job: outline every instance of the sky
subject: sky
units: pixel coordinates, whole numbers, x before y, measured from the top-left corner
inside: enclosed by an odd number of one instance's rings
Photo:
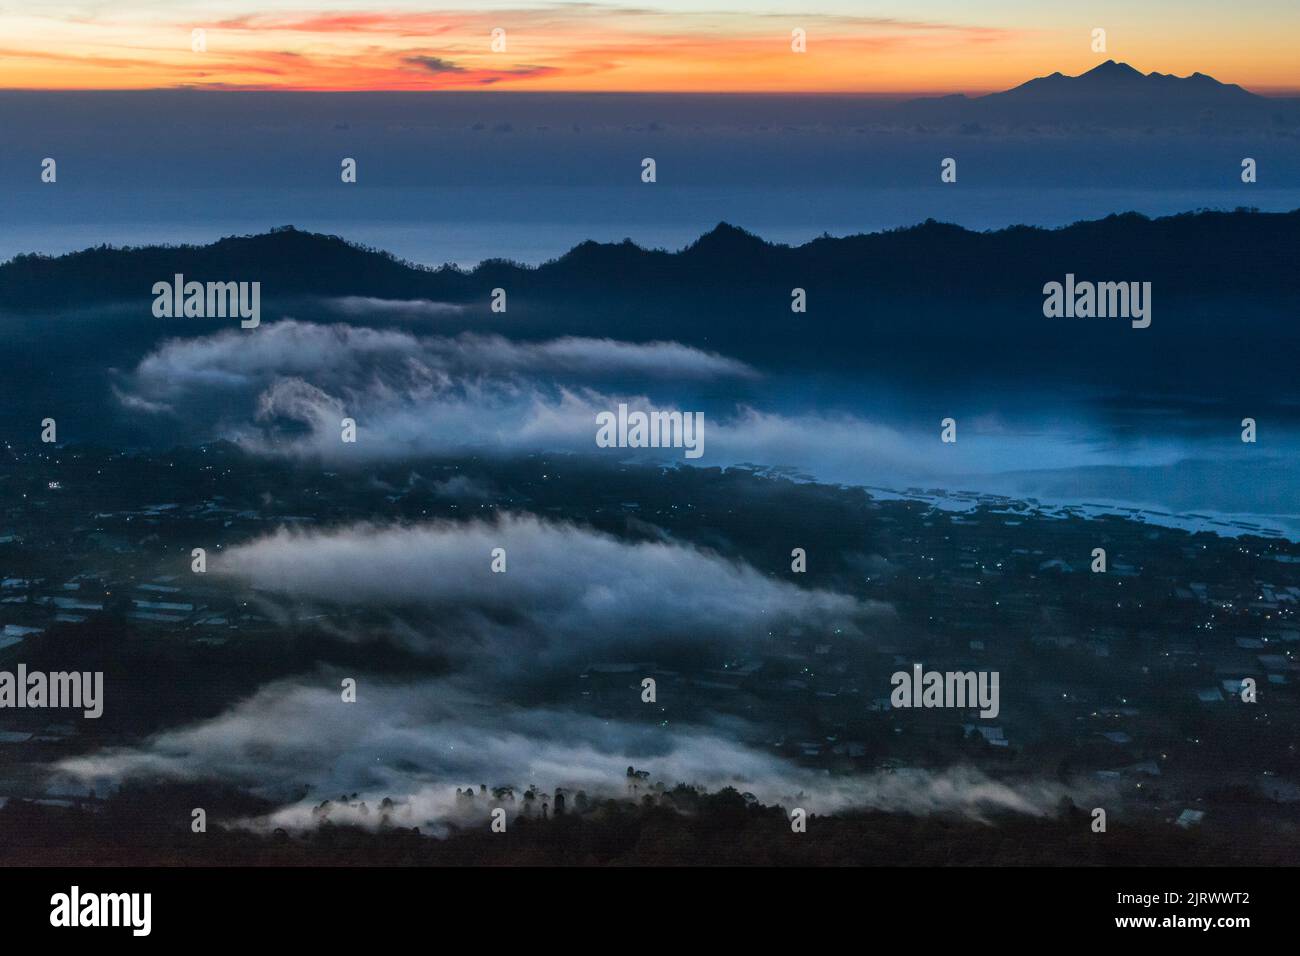
[[[1277,0],[1232,4],[1207,0],[1108,0],[1084,5],[1043,0],[892,0],[876,3],[853,0],[630,0],[622,2],[351,0],[42,0],[38,3],[0,2],[0,88],[63,89],[214,88],[308,90],[485,90],[621,92],[980,93],[1009,87],[1050,72],[1080,73],[1111,57],[1143,70],[1184,75],[1199,71],[1264,94],[1293,94],[1300,89],[1295,48],[1300,32],[1300,2]],[[791,50],[794,30],[806,31],[806,52]],[[1106,30],[1106,51],[1093,51],[1095,28]],[[505,31],[493,49],[493,30]]]

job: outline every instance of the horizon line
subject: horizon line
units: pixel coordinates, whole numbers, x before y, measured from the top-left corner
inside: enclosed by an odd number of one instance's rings
[[[1198,70],[1183,75],[1152,70],[1144,72],[1127,61],[1109,58],[1074,75],[1062,71],[1038,72],[1012,85],[959,87],[904,90],[875,89],[799,89],[777,90],[764,88],[704,89],[646,88],[642,89],[527,88],[503,87],[494,84],[421,88],[401,86],[341,87],[321,85],[275,85],[190,82],[147,86],[0,86],[0,93],[147,93],[154,92],[370,94],[381,93],[426,94],[521,94],[528,96],[672,96],[687,98],[729,96],[813,98],[832,97],[893,100],[963,97],[974,99],[1013,91],[1035,81],[1055,77],[1078,80],[1109,66],[1126,68],[1144,78],[1158,77],[1182,80],[1203,77],[1223,86],[1235,87],[1253,95],[1268,98],[1300,98],[1300,85],[1262,85],[1250,87]]]
[[[410,89],[397,87],[351,88],[263,86],[254,87],[211,85],[180,84],[169,86],[127,87],[42,87],[0,86],[0,93],[37,93],[74,95],[184,92],[208,94],[265,94],[363,95],[368,94],[507,96],[536,97],[613,97],[666,96],[685,98],[728,97],[780,98],[850,98],[884,100],[933,99],[955,97],[977,98],[1009,92],[1017,87],[898,91],[872,90],[780,90],[746,89],[692,90],[660,89],[629,90],[615,89],[507,89],[491,87]],[[1300,98],[1300,87],[1247,86],[1225,83],[1256,96],[1269,99]],[[1030,79],[1038,79],[1051,74],[1043,74]]]

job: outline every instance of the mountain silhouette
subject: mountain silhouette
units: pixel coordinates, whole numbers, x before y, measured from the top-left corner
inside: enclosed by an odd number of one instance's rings
[[[539,267],[488,259],[473,269],[413,265],[380,250],[288,226],[260,234],[228,237],[203,246],[96,247],[59,256],[22,255],[0,265],[0,307],[7,311],[48,311],[114,303],[150,304],[152,284],[182,273],[187,281],[258,280],[265,299],[352,296],[471,303],[482,301],[492,287],[504,285],[542,299],[562,298],[574,291],[636,299],[713,289],[742,294],[751,289],[779,288],[802,277],[850,295],[887,293],[921,300],[952,295],[978,300],[1013,294],[1066,270],[1158,282],[1164,295],[1238,294],[1293,295],[1300,291],[1300,272],[1291,267],[1300,244],[1300,210],[1274,214],[1243,209],[1232,212],[1203,211],[1153,219],[1132,212],[1057,228],[1017,226],[982,233],[932,219],[911,227],[840,237],[825,236],[797,246],[772,243],[724,221],[678,252],[643,248],[628,240],[618,243],[585,242]]]
[[[778,245],[724,222],[678,253],[590,241],[537,268],[492,259],[471,270],[418,267],[339,238],[285,227],[266,234],[227,238],[206,246],[100,247],[58,257],[22,256],[0,266],[0,327],[14,351],[32,357],[25,375],[39,376],[43,355],[66,375],[81,360],[87,368],[128,367],[161,339],[238,329],[227,319],[153,318],[151,286],[181,273],[187,281],[260,281],[263,323],[281,319],[411,326],[372,300],[415,300],[457,304],[461,309],[421,329],[427,333],[492,332],[523,339],[578,335],[637,341],[671,340],[736,356],[759,367],[886,371],[937,381],[959,368],[1014,378],[1089,376],[1107,382],[1129,373],[1155,389],[1158,378],[1179,389],[1203,376],[1273,388],[1300,344],[1300,274],[1293,265],[1300,248],[1300,213],[1240,211],[1191,213],[1154,219],[1131,213],[1054,229],[1021,226],[981,233],[934,221],[881,233],[817,239],[800,246]],[[1044,285],[1070,273],[1085,281],[1151,282],[1153,322],[1140,331],[1122,319],[1047,319],[1043,311]],[[508,312],[494,314],[488,305],[496,288],[508,290]],[[792,292],[805,289],[807,312],[792,312]]]
[[[989,95],[983,100],[1024,100],[1034,98],[1087,98],[1099,96],[1126,96],[1144,98],[1158,98],[1189,97],[1200,103],[1257,101],[1263,99],[1234,84],[1225,84],[1200,72],[1184,77],[1154,72],[1143,74],[1128,64],[1108,59],[1102,64],[1076,77],[1070,77],[1057,72],[1047,76],[1033,79],[1010,90]]]
[[[931,124],[980,124],[992,126],[1113,127],[1168,127],[1227,128],[1265,125],[1291,127],[1300,123],[1300,99],[1263,97],[1199,72],[1183,77],[1155,72],[1143,73],[1126,63],[1109,60],[1075,77],[1058,72],[1035,78],[1008,90],[977,97],[957,95],[912,100],[895,107],[895,117]]]

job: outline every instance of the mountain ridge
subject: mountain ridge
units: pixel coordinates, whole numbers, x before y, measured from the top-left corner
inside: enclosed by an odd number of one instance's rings
[[[940,391],[957,377],[1028,388],[1032,383],[1112,389],[1119,382],[1162,396],[1196,396],[1199,382],[1213,380],[1240,403],[1221,412],[1231,422],[1276,401],[1279,383],[1293,381],[1300,309],[1300,212],[1203,211],[1156,219],[1130,212],[1052,229],[1022,225],[982,233],[933,220],[891,230],[782,246],[724,221],[676,253],[621,243],[582,243],[558,258],[534,267],[490,259],[472,270],[419,267],[339,238],[288,228],[191,247],[97,248],[58,257],[24,256],[0,266],[0,330],[13,354],[25,357],[5,384],[8,398],[38,397],[51,374],[70,382],[82,377],[111,396],[116,376],[168,341],[223,333],[255,352],[261,345],[259,329],[244,330],[229,318],[154,317],[152,285],[181,273],[187,281],[261,282],[261,328],[286,320],[400,330],[417,335],[497,335],[519,342],[579,337],[637,343],[672,342],[743,361],[767,376],[805,370],[827,376],[887,376]],[[1067,282],[1070,274],[1083,281],[1149,284],[1145,329],[1124,318],[1063,318],[1044,315],[1046,284]],[[508,308],[493,312],[495,289],[506,290]],[[69,392],[69,401],[89,401],[85,389]],[[50,410],[23,406],[38,421]]]
[[[56,256],[25,254],[0,265],[0,308],[23,311],[137,300],[158,280],[169,281],[176,272],[198,281],[262,280],[265,295],[343,295],[464,301],[480,297],[484,284],[511,280],[526,289],[612,287],[632,276],[717,286],[753,271],[797,269],[812,277],[848,267],[861,276],[874,275],[881,288],[901,290],[906,284],[896,271],[910,256],[948,257],[953,265],[932,275],[925,288],[970,280],[974,292],[996,290],[1004,256],[1016,254],[1022,262],[1070,261],[1113,271],[1124,261],[1133,265],[1124,271],[1160,271],[1142,263],[1166,262],[1170,248],[1195,261],[1199,275],[1220,275],[1225,287],[1293,288],[1296,272],[1281,266],[1300,246],[1300,211],[1269,213],[1242,208],[1230,212],[1202,211],[1152,218],[1131,211],[1053,228],[1020,225],[982,232],[930,219],[907,227],[843,236],[822,236],[798,245],[774,243],[724,220],[678,251],[642,247],[626,239],[619,243],[582,242],[555,259],[533,266],[490,258],[471,268],[419,265],[340,237],[283,226],[260,234],[225,237],[204,245],[100,246]],[[760,274],[752,280],[764,285],[771,277]],[[1242,259],[1242,247],[1252,247],[1252,256]]]

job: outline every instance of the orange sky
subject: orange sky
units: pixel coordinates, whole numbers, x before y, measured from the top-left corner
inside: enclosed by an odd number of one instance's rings
[[[560,91],[979,92],[1005,88],[1051,71],[1081,73],[1108,57],[1128,61],[1139,69],[1187,74],[1198,70],[1263,93],[1298,89],[1295,48],[1300,3],[1260,2],[1235,12],[1201,1],[1090,4],[1087,14],[1049,12],[1050,3],[1003,0],[980,5],[944,0],[873,4],[837,0],[764,6],[764,0],[648,0],[644,4],[483,2],[474,9],[402,0],[380,3],[299,0],[255,5],[243,0],[209,2],[122,0],[91,14],[83,3],[45,0],[26,7],[0,7],[0,87],[121,89],[183,86],[334,90],[512,89]],[[793,53],[790,36],[797,27],[807,32],[807,52]],[[1107,51],[1091,50],[1093,26],[1107,29]],[[492,29],[505,29],[505,50],[492,51]],[[193,49],[195,29],[203,30],[201,50]]]

